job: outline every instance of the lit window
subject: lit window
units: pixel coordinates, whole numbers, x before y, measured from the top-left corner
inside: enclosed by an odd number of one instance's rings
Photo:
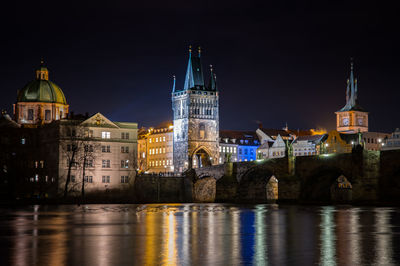
[[[150,137],[149,139],[149,143],[152,143],[152,139]]]
[[[166,140],[165,135],[163,138],[164,143]]]
[[[158,154],[158,148],[156,148],[156,154]]]
[[[24,138],[21,139],[21,144],[25,145],[24,144],[26,143],[26,139]]]
[[[121,168],[129,168],[129,160],[121,160]]]
[[[163,153],[165,153],[166,152],[164,147],[163,149]]]
[[[222,147],[220,145],[219,147],[219,152],[223,151],[222,150]]]
[[[110,132],[102,132],[102,138],[105,139],[110,139]]]
[[[158,138],[156,138],[156,142],[158,142]]]

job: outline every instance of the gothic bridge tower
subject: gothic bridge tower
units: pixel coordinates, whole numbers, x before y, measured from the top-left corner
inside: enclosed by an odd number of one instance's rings
[[[353,62],[351,62],[351,68],[350,77],[347,81],[346,96],[346,105],[341,109],[335,113],[337,118],[337,131],[345,133],[368,132],[368,112],[361,107],[358,102],[358,98],[357,79],[354,78],[353,69]]]
[[[201,51],[199,46],[197,56],[193,55],[190,46],[187,70],[184,85],[182,89],[175,88],[175,76],[172,94],[173,124],[174,124],[173,153],[174,171],[181,172],[192,167],[195,168],[217,164],[219,156],[219,110],[218,91],[216,83],[216,76],[213,72],[212,66],[210,66],[210,77],[209,84],[205,86],[201,61]]]

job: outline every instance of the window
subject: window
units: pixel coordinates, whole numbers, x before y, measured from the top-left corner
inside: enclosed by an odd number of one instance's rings
[[[166,140],[165,135],[163,138],[164,143]]]
[[[26,142],[26,139],[24,138],[21,139],[21,143],[23,146]]]
[[[202,122],[199,126],[199,137],[200,139],[204,139],[205,137],[205,126]]]
[[[157,143],[158,141],[158,137],[154,140],[156,140]]]
[[[163,149],[163,153],[165,153],[166,152],[164,147]]]
[[[93,145],[84,145],[84,148],[85,152],[93,152]]]
[[[244,150],[244,154],[247,155],[248,153],[248,149],[246,147]]]
[[[110,183],[110,176],[102,176],[102,183]]]
[[[85,166],[88,167],[93,167],[93,159],[87,159],[86,164]]]
[[[88,138],[92,138],[93,136],[93,130],[85,130],[85,137]]]
[[[129,147],[121,146],[121,153],[129,153]]]
[[[28,109],[28,120],[33,120],[33,114],[34,110],[32,109]]]
[[[47,121],[51,120],[51,111],[49,110],[45,110],[45,120]]]
[[[121,168],[129,168],[129,160],[121,160]]]
[[[84,181],[88,183],[93,183],[93,177],[91,176],[85,176]]]
[[[152,138],[149,138],[149,143],[152,143]]]
[[[102,168],[110,168],[110,160],[102,160]]]
[[[108,145],[106,146],[102,146],[101,149],[102,147],[102,152],[105,153],[110,153],[110,146]]]
[[[239,153],[241,156],[242,152],[242,149],[240,147],[239,149]]]
[[[70,181],[73,183],[75,183],[76,182],[75,175],[71,175],[70,177]]]
[[[121,176],[121,183],[129,183],[129,176]]]
[[[102,138],[105,139],[110,139],[110,132],[102,132]]]
[[[122,132],[121,135],[121,139],[129,139],[129,133],[125,132]]]

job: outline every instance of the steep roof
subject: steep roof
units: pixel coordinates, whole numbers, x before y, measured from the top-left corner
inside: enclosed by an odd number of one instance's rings
[[[260,128],[265,134],[271,137],[272,137],[276,138],[279,134],[282,137],[290,137],[290,130],[289,132],[284,130],[278,129],[272,129]]]
[[[220,130],[219,135],[222,142],[225,139],[229,139],[228,143],[232,143],[231,140],[233,139],[237,140],[235,142],[236,144],[245,145],[259,145],[259,140],[257,135],[256,132],[252,131],[247,131],[227,130]],[[240,143],[240,140],[247,140],[247,143]]]

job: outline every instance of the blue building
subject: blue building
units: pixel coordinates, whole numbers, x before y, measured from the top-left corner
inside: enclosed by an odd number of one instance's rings
[[[228,161],[228,157],[231,157],[230,162],[252,161],[256,160],[256,151],[260,144],[260,142],[256,133],[252,131],[239,131],[225,130],[221,130],[219,134],[220,135],[219,148],[220,157],[219,159],[219,163],[223,163]]]

